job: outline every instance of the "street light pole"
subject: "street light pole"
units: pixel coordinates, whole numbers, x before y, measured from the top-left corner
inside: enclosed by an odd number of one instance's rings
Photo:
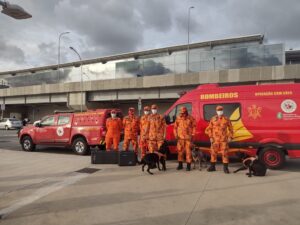
[[[0,1],[0,5],[2,6],[2,13],[7,15],[13,18],[18,19],[27,19],[32,17],[32,15],[27,12],[21,7],[18,5],[8,3],[10,2],[4,1]]]
[[[187,52],[187,59],[186,72],[189,72],[189,49],[190,51],[189,47],[190,37],[189,38],[190,23],[190,13],[191,9],[194,9],[194,6],[190,6],[192,7],[189,7],[188,12],[188,37]]]
[[[83,110],[83,81],[82,66],[82,60],[80,55],[74,48],[70,46],[69,48],[77,54],[80,60],[81,76],[80,88],[81,92],[81,105],[80,107],[82,113]]]
[[[60,80],[60,41],[62,36],[66,34],[68,34],[71,32],[62,32],[61,34],[60,32],[58,43],[58,64],[57,69],[58,73],[57,71],[58,75],[58,84]]]

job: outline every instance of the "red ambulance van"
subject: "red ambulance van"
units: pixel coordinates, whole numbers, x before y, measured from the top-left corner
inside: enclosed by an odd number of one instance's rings
[[[105,124],[108,117],[110,117],[110,113],[112,109],[97,109],[97,110],[80,113],[57,113],[53,115],[45,116],[41,121],[34,125],[29,125],[23,128],[19,133],[19,140],[24,151],[33,151],[37,145],[46,145],[66,147],[71,147],[76,154],[83,155],[89,153],[89,148],[97,146],[100,148],[104,148],[104,141],[106,130]],[[117,112],[117,116],[121,118],[123,117],[121,112],[119,109],[115,109]]]
[[[255,85],[233,86],[220,87],[216,84],[199,85],[195,90],[190,91],[183,95],[170,109],[166,111],[165,116],[167,124],[167,130],[166,139],[169,145],[170,153],[176,153],[176,141],[173,134],[173,124],[181,106],[187,107],[188,111],[197,120],[197,131],[194,143],[205,151],[209,151],[209,139],[205,134],[205,129],[208,125],[209,120],[216,114],[215,110],[217,105],[222,105],[224,108],[224,115],[228,117],[232,122],[234,129],[234,137],[231,143],[229,144],[231,152],[243,150],[247,151],[251,155],[256,155],[270,168],[275,169],[280,168],[284,165],[285,157],[296,158],[300,157],[300,84],[277,84]]]

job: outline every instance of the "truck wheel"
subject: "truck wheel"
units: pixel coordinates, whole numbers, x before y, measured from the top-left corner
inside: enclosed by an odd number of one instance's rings
[[[266,147],[262,149],[259,153],[259,160],[265,164],[269,169],[278,169],[282,168],[285,163],[285,155],[283,151],[275,147],[273,147],[269,146],[271,147]]]
[[[32,137],[26,136],[22,138],[21,142],[22,148],[25,151],[29,151],[27,152],[34,151],[36,146],[33,142],[31,138]]]
[[[9,128],[6,124],[5,126],[5,130],[9,130]]]
[[[80,137],[74,140],[72,144],[72,148],[75,153],[79,155],[84,155],[88,154],[89,150],[89,145],[88,147],[87,143],[84,138]]]

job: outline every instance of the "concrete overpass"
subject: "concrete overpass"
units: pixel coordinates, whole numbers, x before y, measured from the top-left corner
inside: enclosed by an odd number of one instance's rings
[[[140,96],[144,105],[154,103],[159,104],[161,113],[179,98],[179,93],[186,90],[192,89],[200,84],[213,83],[218,83],[226,85],[237,84],[287,82],[300,82],[300,64],[294,64],[292,65],[274,66],[258,67],[212,71],[192,73],[173,74],[116,79],[89,81],[83,82],[83,105],[84,109],[92,109],[102,107],[118,107],[126,112],[129,106],[135,106],[137,109],[137,101]],[[9,88],[0,90],[0,104],[5,104],[6,109],[4,116],[10,116],[15,115],[18,117],[28,117],[33,120],[40,118],[46,114],[50,114],[56,109],[70,109],[80,110],[81,101],[80,82],[69,83],[46,84],[30,86]]]

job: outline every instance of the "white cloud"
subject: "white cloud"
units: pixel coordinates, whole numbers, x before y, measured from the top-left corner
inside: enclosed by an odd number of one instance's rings
[[[58,36],[60,32],[67,31],[72,32],[61,40],[61,63],[76,60],[77,56],[69,50],[69,46],[75,47],[84,59],[127,52],[137,51],[186,43],[187,39],[187,15],[188,9],[192,4],[195,8],[191,11],[191,42],[195,42],[255,34],[264,32],[270,42],[286,42],[287,48],[296,48],[300,47],[298,39],[300,32],[298,22],[300,18],[300,2],[296,0],[291,0],[287,2],[279,0],[254,0],[250,1],[230,0],[221,1],[217,0],[125,0],[89,0],[85,1],[79,0],[24,1],[20,0],[11,0],[10,2],[21,6],[33,15],[32,19],[24,20],[16,20],[0,13],[1,41],[0,70],[4,71],[53,64],[57,63],[57,54]]]

